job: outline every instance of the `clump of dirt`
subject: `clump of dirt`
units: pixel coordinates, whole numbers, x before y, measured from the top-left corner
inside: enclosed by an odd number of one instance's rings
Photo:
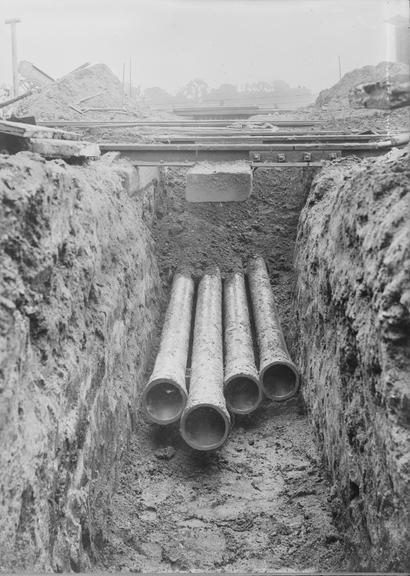
[[[203,570],[218,571],[265,572],[269,570],[339,570],[346,566],[343,537],[339,534],[332,520],[333,497],[315,446],[301,396],[282,404],[266,401],[256,414],[236,419],[229,440],[218,452],[206,454],[195,452],[182,441],[176,425],[163,429],[140,422],[119,473],[119,487],[108,514],[101,508],[95,521],[100,535],[99,564],[106,568],[139,571]],[[224,277],[258,250],[266,259],[288,342],[292,346],[293,299],[294,273],[291,265],[298,217],[313,172],[283,168],[274,170],[256,170],[253,196],[245,203],[189,204],[184,201],[184,171],[172,169],[166,175],[166,197],[153,230],[160,270],[165,287],[169,287],[173,273],[179,267],[189,267],[198,277],[210,264],[218,264]]]
[[[121,82],[105,64],[98,64],[76,70],[44,88],[39,92],[22,100],[15,112],[17,116],[26,116],[33,115],[38,120],[131,120],[141,115],[135,101],[129,99],[124,93]],[[115,111],[109,111],[105,112],[86,110],[90,108],[110,108],[121,109],[121,112]]]
[[[315,104],[320,107],[325,106],[331,108],[341,108],[350,107],[348,95],[351,89],[363,83],[368,83],[391,79],[398,76],[409,77],[409,68],[405,63],[382,62],[375,66],[368,65],[358,69],[355,69],[345,74],[340,81],[330,88],[320,92]]]

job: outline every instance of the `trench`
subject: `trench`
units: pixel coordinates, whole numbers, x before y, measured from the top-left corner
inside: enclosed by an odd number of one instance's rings
[[[28,152],[0,158],[1,225],[0,264],[5,271],[0,302],[1,343],[6,352],[0,372],[0,441],[0,572],[25,569],[61,572],[97,570],[143,572],[195,571],[253,573],[295,571],[402,570],[408,566],[409,508],[401,504],[408,495],[409,400],[408,395],[409,348],[408,277],[408,151],[397,150],[380,159],[342,159],[323,170],[311,189],[314,170],[284,167],[256,170],[253,195],[246,202],[191,204],[184,200],[185,172],[163,167],[161,181],[154,187],[152,169],[137,174],[129,163],[104,159],[82,166],[42,160]],[[197,283],[209,265],[218,265],[224,278],[240,267],[256,252],[265,258],[289,353],[305,378],[298,396],[281,403],[265,400],[254,414],[234,417],[230,438],[217,452],[195,452],[182,440],[176,423],[163,428],[147,423],[138,404],[154,365],[173,276],[177,268],[189,269]]]
[[[193,450],[181,440],[177,424],[161,427],[146,423],[141,412],[118,473],[117,488],[108,509],[93,510],[93,521],[100,541],[94,552],[97,565],[111,570],[150,571],[193,571],[264,572],[270,570],[313,570],[336,571],[345,569],[348,565],[343,535],[335,525],[333,496],[323,463],[320,458],[301,392],[297,397],[281,403],[265,400],[255,414],[236,416],[228,442],[216,452],[200,453]],[[297,329],[294,309],[295,275],[293,268],[294,247],[298,220],[313,178],[313,169],[280,168],[274,170],[258,169],[255,174],[253,195],[246,203],[189,204],[184,201],[184,172],[180,169],[165,169],[163,173],[164,194],[157,208],[152,230],[164,293],[146,380],[152,370],[173,274],[178,267],[189,268],[197,280],[209,265],[218,264],[224,277],[236,269],[256,252],[262,254],[266,260],[286,339],[292,358],[297,354]]]

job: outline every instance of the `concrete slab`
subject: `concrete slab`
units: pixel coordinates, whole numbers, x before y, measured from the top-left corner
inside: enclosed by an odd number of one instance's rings
[[[243,201],[250,197],[252,190],[252,171],[248,162],[243,161],[218,163],[202,162],[195,165],[187,172],[186,189],[185,197],[188,202],[220,202]]]

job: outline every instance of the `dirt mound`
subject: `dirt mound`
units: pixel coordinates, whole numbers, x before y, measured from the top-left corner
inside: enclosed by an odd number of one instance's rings
[[[136,102],[125,95],[120,81],[105,64],[98,64],[74,71],[46,87],[39,92],[23,100],[17,108],[16,113],[21,116],[34,115],[37,120],[129,120],[139,116],[139,110]],[[121,111],[103,111],[88,110],[97,108],[113,108]]]
[[[375,66],[368,65],[354,70],[345,74],[340,81],[330,88],[320,92],[315,104],[320,107],[338,108],[349,107],[349,102],[348,95],[350,90],[360,84],[380,81],[399,76],[403,76],[408,78],[409,72],[409,68],[405,63],[382,62]]]

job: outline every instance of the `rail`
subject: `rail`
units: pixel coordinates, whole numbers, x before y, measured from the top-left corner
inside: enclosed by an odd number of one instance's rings
[[[401,146],[409,142],[409,134],[405,133],[376,141],[345,141],[317,141],[313,138],[308,142],[295,139],[291,141],[284,139],[271,143],[257,143],[253,142],[231,143],[128,143],[103,142],[99,144],[102,152],[118,151],[135,165],[188,165],[201,161],[210,161],[221,162],[243,160],[249,161],[253,167],[263,166],[267,167],[279,165],[320,165],[325,161],[334,160],[339,157],[352,155],[365,156],[383,154],[395,146]]]

